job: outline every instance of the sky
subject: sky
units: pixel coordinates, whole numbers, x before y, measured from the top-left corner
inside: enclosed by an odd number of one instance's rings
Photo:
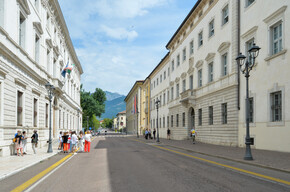
[[[81,77],[81,82],[86,91],[94,92],[95,88],[100,88],[105,91],[116,92],[126,96],[134,84],[136,80],[145,80],[146,78],[158,64],[168,51],[165,47],[196,2],[196,0],[80,0],[59,0],[60,5],[76,52],[84,72]]]

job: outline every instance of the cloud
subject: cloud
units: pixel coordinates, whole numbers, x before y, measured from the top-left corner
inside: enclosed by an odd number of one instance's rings
[[[112,37],[112,38],[120,40],[124,39],[128,39],[126,40],[131,41],[135,39],[138,35],[138,33],[134,30],[130,31],[125,29],[126,28],[111,28],[105,25],[102,25],[101,28],[106,34],[108,37]]]

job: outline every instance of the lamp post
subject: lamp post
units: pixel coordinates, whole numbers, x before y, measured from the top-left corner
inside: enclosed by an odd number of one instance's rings
[[[155,102],[157,110],[157,122],[156,120],[157,126],[157,138],[156,142],[160,143],[158,142],[160,142],[159,139],[159,135],[158,122],[158,109],[160,101],[157,97],[157,99],[156,102]]]
[[[50,113],[49,128],[49,136],[48,147],[48,151],[46,152],[51,153],[53,152],[52,147],[52,141],[51,128],[52,130],[51,125],[51,107],[52,107],[51,105],[52,99],[54,95],[55,88],[52,84],[51,85],[48,81],[45,86],[46,90],[47,89],[50,105]]]
[[[255,63],[255,60],[259,53],[260,47],[256,46],[254,42],[253,46],[248,50],[249,57],[246,61],[246,56],[242,55],[242,53],[240,53],[238,57],[236,59],[238,66],[239,66],[242,73],[245,74],[246,80],[246,136],[245,140],[246,148],[246,152],[244,158],[246,160],[253,160],[253,157],[252,157],[250,145],[252,144],[252,141],[250,137],[249,130],[249,85],[248,87],[249,81],[249,74],[253,67]]]

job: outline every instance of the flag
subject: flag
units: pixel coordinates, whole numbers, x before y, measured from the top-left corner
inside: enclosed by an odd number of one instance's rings
[[[61,74],[65,79],[66,71],[67,73],[66,69],[68,67],[69,63],[69,62],[68,60],[66,67],[62,70]]]
[[[61,73],[62,76],[65,77],[66,73],[70,74],[73,69],[75,65],[76,64],[69,65],[69,60],[66,66]]]

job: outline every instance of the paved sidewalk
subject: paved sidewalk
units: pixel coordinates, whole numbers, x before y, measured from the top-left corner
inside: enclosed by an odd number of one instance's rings
[[[0,159],[0,181],[23,170],[36,164],[40,162],[53,156],[58,153],[57,146],[59,145],[55,142],[53,142],[53,153],[47,153],[47,149],[48,149],[47,145],[41,148],[37,148],[37,154],[33,153],[32,149],[28,150],[26,155],[22,156],[15,156],[17,155],[2,157]]]
[[[245,148],[234,147],[222,146],[197,142],[193,145],[191,140],[174,140],[160,139],[160,145],[166,145],[187,150],[198,153],[216,157],[222,158],[239,162],[272,169],[286,172],[290,173],[290,153],[277,152],[273,151],[261,150],[255,149],[251,149],[252,155],[254,159],[253,161],[244,160]],[[153,140],[146,140],[141,136],[139,139],[140,141],[148,143],[153,143],[157,141]],[[135,139],[137,137],[130,137]]]

